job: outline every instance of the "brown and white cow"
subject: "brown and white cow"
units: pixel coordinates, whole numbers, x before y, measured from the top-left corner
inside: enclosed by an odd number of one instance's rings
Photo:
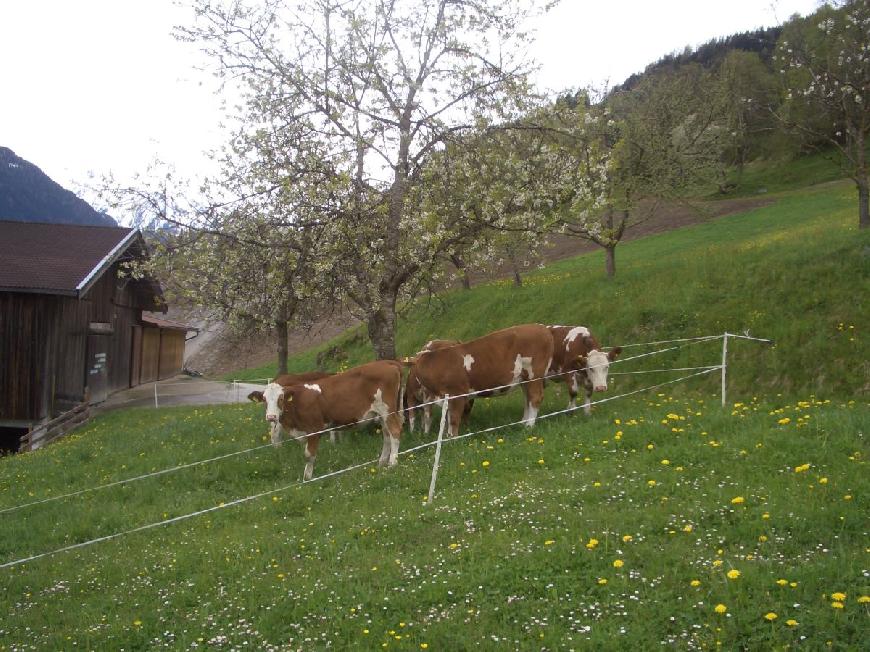
[[[598,342],[588,329],[582,326],[548,326],[554,345],[553,359],[548,374],[553,382],[565,382],[569,393],[569,408],[575,408],[578,391],[581,383],[585,389],[586,397],[583,409],[586,414],[591,414],[591,397],[594,391],[606,391],[609,365],[621,352],[621,348],[617,347],[606,353],[602,352]]]
[[[313,382],[332,375],[332,373],[315,371],[316,372],[305,372],[297,374],[283,374],[276,377],[270,382],[285,386]],[[263,392],[254,390],[248,394],[247,398],[253,402],[264,402]]]
[[[419,380],[414,365],[409,368],[405,391],[405,398],[408,417],[409,431],[413,433],[415,429],[417,413],[422,410],[421,421],[422,429],[425,434],[429,434],[431,427],[431,416],[432,402],[436,397],[426,390]],[[462,342],[456,340],[432,340],[427,342],[418,354],[425,352],[454,346]]]
[[[538,324],[529,324],[506,328],[468,342],[435,350],[422,352],[413,359],[415,373],[423,386],[432,396],[441,397],[447,394],[461,397],[449,400],[449,436],[457,436],[469,397],[461,396],[470,392],[485,390],[488,395],[504,393],[523,380],[522,386],[525,396],[524,422],[530,427],[534,425],[543,395],[544,377],[551,363],[553,352],[553,341],[546,327]]]
[[[266,419],[273,424],[271,439],[273,445],[280,446],[282,429],[287,429],[290,435],[302,444],[306,462],[303,479],[311,480],[321,434],[312,434],[331,427],[352,426],[371,417],[380,417],[383,433],[383,446],[378,465],[394,466],[397,462],[402,426],[402,364],[395,361],[375,361],[308,383],[297,384],[285,387],[276,383],[270,383],[263,392],[266,408]]]

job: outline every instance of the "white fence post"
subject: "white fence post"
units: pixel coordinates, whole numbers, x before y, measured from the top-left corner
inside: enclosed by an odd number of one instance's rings
[[[159,408],[158,402],[157,385],[157,381],[155,381],[154,384],[154,401],[155,409]]]
[[[428,496],[428,504],[432,503],[434,496],[435,489],[440,460],[441,449],[449,408],[449,402],[448,404],[449,395],[445,395],[442,404],[442,408],[441,421],[437,441],[434,461]]]
[[[723,409],[726,405],[726,380],[727,358],[727,350],[729,333],[725,331],[723,338],[722,362],[721,375],[721,402]]]

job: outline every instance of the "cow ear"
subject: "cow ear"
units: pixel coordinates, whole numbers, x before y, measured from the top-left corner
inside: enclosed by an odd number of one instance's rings
[[[576,358],[576,362],[578,366],[578,368],[582,369],[586,367],[588,362],[588,358],[584,355],[580,355]]]
[[[265,402],[262,391],[253,391],[248,394],[247,398],[251,401],[257,403],[261,403]]]
[[[609,351],[607,355],[608,359],[612,361],[622,352],[622,348],[618,346]]]

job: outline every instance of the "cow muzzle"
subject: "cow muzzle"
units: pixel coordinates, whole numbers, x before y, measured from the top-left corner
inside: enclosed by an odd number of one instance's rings
[[[266,420],[271,423],[274,423],[278,421],[278,419],[277,415],[266,415]]]
[[[607,391],[607,385],[597,385],[594,387],[594,391],[598,392],[602,392]]]

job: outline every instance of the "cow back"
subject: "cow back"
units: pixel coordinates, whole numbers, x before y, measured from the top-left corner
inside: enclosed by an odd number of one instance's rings
[[[398,361],[385,360],[369,363],[307,383],[296,384],[287,388],[287,392],[293,397],[284,410],[289,416],[288,427],[309,432],[322,429],[330,425],[341,426],[351,424],[363,418],[378,401],[383,402],[391,412],[400,409],[399,401],[403,366]]]
[[[485,390],[531,378],[539,378],[545,375],[553,354],[553,341],[546,327],[536,324],[526,324],[503,329],[461,344],[420,354],[417,359],[416,370],[420,380],[427,389],[437,395],[449,394],[454,395],[463,394],[473,390]]]

